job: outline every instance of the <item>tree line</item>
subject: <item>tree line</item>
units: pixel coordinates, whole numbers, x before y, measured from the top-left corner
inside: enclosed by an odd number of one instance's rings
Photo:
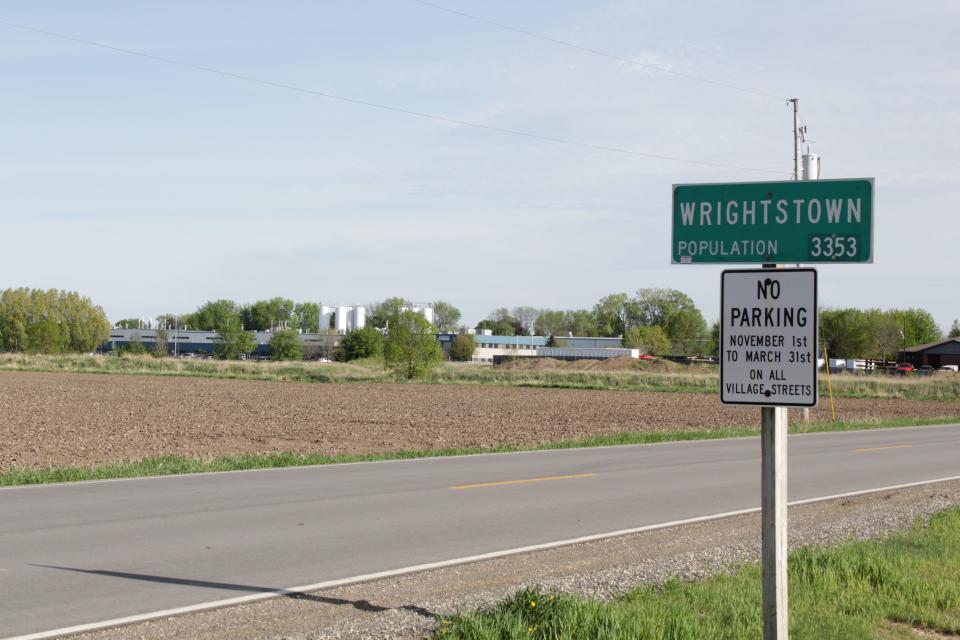
[[[9,288],[0,293],[0,351],[43,353],[87,352],[93,351],[109,337],[110,324],[103,309],[77,293],[54,289],[46,290],[23,288],[13,289]]]
[[[475,327],[477,331],[489,330],[496,335],[526,335],[531,333],[553,338],[552,343],[561,344],[564,336],[622,337],[624,346],[658,354],[703,354],[715,352],[716,348],[711,343],[712,335],[703,316],[690,297],[681,291],[665,288],[641,288],[634,296],[624,293],[614,293],[603,297],[590,309],[561,310],[543,309],[527,306],[496,309]]]
[[[156,317],[157,327],[163,329],[186,329],[221,332],[234,330],[257,331],[270,331],[280,329],[292,329],[307,333],[318,333],[320,309],[318,303],[306,302],[297,303],[281,296],[248,304],[239,304],[232,300],[222,299],[206,302],[193,312],[174,314],[162,314]],[[115,327],[131,329],[141,328],[142,320],[134,318],[117,321]]]
[[[552,344],[561,344],[566,335],[622,337],[624,346],[656,354],[717,355],[719,347],[719,324],[709,327],[690,297],[676,289],[644,288],[632,296],[622,292],[604,296],[590,309],[559,310],[522,306],[496,309],[475,326],[477,331],[488,330],[497,335],[524,335],[532,333],[551,337]],[[110,324],[102,308],[75,292],[21,288],[0,292],[0,351],[53,353],[93,351],[109,338]],[[256,346],[251,331],[272,331],[271,352],[279,360],[304,357],[297,333],[319,331],[320,305],[277,297],[242,305],[227,299],[208,301],[189,314],[163,314],[157,317],[158,351],[166,352],[167,332],[173,328],[218,331],[224,339],[217,347],[217,356],[232,359],[253,351]],[[943,335],[930,313],[922,309],[881,309],[827,308],[820,311],[820,338],[832,357],[891,360],[904,348],[939,341]],[[368,305],[367,331],[354,331],[342,341],[340,358],[381,357],[401,362],[399,353],[420,350],[428,362],[436,353],[420,337],[437,332],[465,334],[460,310],[446,301],[434,301],[434,325],[409,310],[413,305],[406,298],[394,297]],[[470,359],[474,341],[461,339],[454,350],[456,357]],[[407,337],[407,349],[399,349],[399,337],[391,344],[387,339],[392,330]],[[960,321],[954,319],[946,337],[960,337]],[[116,323],[117,327],[140,328],[140,320],[128,319]],[[407,357],[407,372],[420,369]]]
[[[893,309],[889,310],[845,308],[825,308],[820,311],[820,340],[831,358],[857,358],[883,360],[896,359],[899,352],[906,348],[939,341],[944,336],[930,313],[922,309]],[[955,320],[947,337],[960,336],[960,328]]]

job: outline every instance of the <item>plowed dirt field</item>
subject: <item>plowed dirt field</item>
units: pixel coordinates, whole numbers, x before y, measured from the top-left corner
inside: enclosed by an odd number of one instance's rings
[[[722,408],[716,395],[700,394],[401,384],[310,384],[173,377],[148,377],[58,373],[4,372],[0,374],[0,471],[51,466],[90,466],[168,454],[205,458],[228,454],[283,452],[343,454],[504,445],[527,446],[625,431],[705,430],[736,426],[755,426],[758,422],[757,408]],[[960,416],[960,403],[837,399],[838,415],[845,420]],[[829,420],[829,406],[825,400],[821,409],[813,411],[813,420]]]

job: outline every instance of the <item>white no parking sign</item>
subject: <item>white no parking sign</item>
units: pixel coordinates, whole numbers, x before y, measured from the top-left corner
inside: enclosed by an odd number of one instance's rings
[[[726,270],[722,274],[721,301],[721,401],[726,404],[810,407],[817,405],[817,273],[815,269],[775,269]]]

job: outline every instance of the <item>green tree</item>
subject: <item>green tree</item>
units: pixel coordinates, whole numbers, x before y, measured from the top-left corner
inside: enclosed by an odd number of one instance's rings
[[[451,345],[449,353],[451,360],[458,361],[470,361],[474,354],[476,346],[475,340],[473,336],[461,334],[455,337]]]
[[[705,343],[710,342],[706,322],[693,301],[689,296],[675,289],[653,288],[639,289],[632,310],[635,315],[634,320],[639,326],[658,326],[664,329],[671,342],[671,351],[675,354],[698,354],[703,352]]]
[[[623,346],[627,348],[634,348],[639,349],[645,353],[660,355],[667,354],[670,350],[670,341],[665,331],[660,326],[645,326],[643,327],[631,327],[627,329],[623,337]]]
[[[0,296],[0,347],[4,351],[22,352],[26,350],[28,345],[27,327],[31,322],[32,302],[29,289],[20,289],[6,289]]]
[[[376,328],[382,329],[386,328],[389,321],[392,317],[399,315],[404,307],[408,308],[414,306],[407,300],[400,297],[392,297],[386,299],[379,303],[375,303],[368,306],[367,320],[367,324]]]
[[[487,319],[479,322],[475,328],[478,333],[487,330],[491,331],[492,335],[505,336],[511,336],[515,335],[515,328],[514,324],[506,320],[495,320]]]
[[[137,318],[129,318],[120,320],[114,323],[114,327],[120,329],[137,329],[141,328],[141,320]]]
[[[439,332],[450,333],[456,331],[459,322],[461,318],[461,314],[460,310],[449,303],[442,301],[437,301],[433,303],[434,315],[434,322]]]
[[[92,352],[103,343],[109,335],[110,325],[102,308],[93,304],[89,298],[83,297],[74,292],[66,292],[60,291],[59,295],[60,323],[66,337],[66,350],[73,352]]]
[[[214,354],[218,359],[229,360],[235,360],[254,351],[256,344],[254,336],[252,333],[242,330],[237,324],[222,331],[219,331],[221,339],[215,346]]]
[[[489,314],[487,320],[490,324],[486,327],[493,330],[494,335],[519,335],[523,333],[524,329],[523,325],[505,306],[494,310]]]
[[[65,338],[58,323],[52,318],[46,318],[31,323],[27,328],[27,351],[33,353],[60,353],[65,351]]]
[[[720,321],[715,321],[710,328],[710,333],[705,354],[710,356],[719,357],[721,345],[720,344]]]
[[[389,333],[385,341],[384,354],[387,365],[403,374],[406,378],[410,379],[423,375],[442,359],[442,349],[435,336],[435,328],[420,314],[408,310],[390,318]]]
[[[885,360],[890,356],[895,357],[896,352],[900,349],[902,340],[896,318],[890,313],[874,308],[865,311],[868,336],[866,341],[868,345],[867,350],[856,357]]]
[[[76,352],[93,351],[109,337],[110,324],[102,309],[86,298],[74,292],[20,288],[4,290],[0,296],[0,351],[28,351],[42,353]]]
[[[193,328],[197,330],[216,331],[221,333],[225,331],[238,330],[242,324],[241,310],[236,303],[230,300],[223,299],[204,303],[193,315]]]
[[[679,310],[670,317],[665,331],[670,341],[672,352],[676,355],[703,355],[705,343],[709,343],[709,335],[706,322],[697,308]]]
[[[307,302],[295,304],[293,311],[293,321],[300,330],[305,333],[315,333],[319,332],[319,324],[320,308],[317,303]]]
[[[554,336],[563,331],[565,314],[563,311],[558,311],[546,309],[541,309],[535,324],[535,334],[543,336]]]
[[[347,333],[342,340],[336,355],[336,359],[342,361],[350,361],[365,358],[381,358],[383,354],[383,337],[380,331],[371,326],[366,326],[359,329],[355,329]]]
[[[948,333],[948,338],[960,337],[960,322],[956,318],[952,324]]]
[[[117,348],[118,355],[144,355],[148,353],[148,351],[143,342],[139,333],[134,333],[128,343]]]
[[[290,328],[290,324],[295,324],[294,315],[295,303],[291,300],[280,297],[275,297],[268,300],[260,300],[241,309],[242,321],[245,330],[262,331],[271,331],[278,328]]]
[[[270,357],[274,360],[301,360],[304,356],[303,344],[300,340],[298,332],[293,329],[282,329],[273,333],[269,343]]]
[[[912,308],[903,310],[897,310],[893,312],[899,325],[904,332],[906,347],[914,346],[939,341],[942,337],[940,329],[931,314],[925,310]]]
[[[597,326],[600,335],[610,337],[623,336],[630,323],[631,316],[635,315],[634,304],[626,293],[615,293],[604,297],[594,306],[593,311]]]
[[[574,336],[597,336],[601,334],[595,316],[590,310],[583,309],[567,311],[564,314],[563,328],[562,332],[565,334],[571,334]]]
[[[853,308],[841,308],[839,309],[823,309],[820,313],[820,325],[821,343],[825,345],[831,358],[850,358],[863,357],[866,353],[874,351],[877,343],[871,339],[870,324],[866,313],[861,310]]]

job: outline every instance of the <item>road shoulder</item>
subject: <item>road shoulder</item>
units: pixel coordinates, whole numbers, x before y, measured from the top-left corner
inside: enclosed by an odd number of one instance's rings
[[[284,597],[78,635],[85,640],[113,640],[191,638],[202,640],[259,640],[283,638],[293,640],[421,638],[435,628],[437,616],[489,605],[526,586],[539,585],[546,589],[609,598],[641,583],[657,583],[674,576],[692,579],[759,558],[759,514],[749,514],[657,530],[325,590],[295,597]],[[794,506],[789,509],[790,546],[830,544],[845,540],[881,536],[911,526],[916,520],[960,503],[960,481],[951,481]]]

